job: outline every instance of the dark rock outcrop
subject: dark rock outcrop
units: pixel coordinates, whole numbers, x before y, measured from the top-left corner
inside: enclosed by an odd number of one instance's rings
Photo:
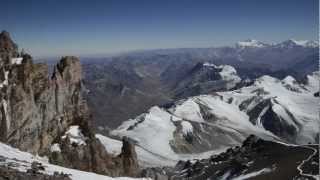
[[[4,32],[0,34],[0,58],[1,56],[0,72],[0,140],[24,151],[42,155],[47,155],[50,161],[57,164],[86,171],[91,171],[112,176],[131,175],[138,169],[135,155],[134,148],[124,142],[124,148],[130,148],[123,151],[124,154],[119,157],[113,157],[107,153],[106,149],[94,135],[91,125],[91,116],[85,99],[83,95],[84,88],[82,82],[82,73],[80,61],[75,57],[71,56],[63,57],[60,61],[54,68],[52,76],[49,77],[47,64],[34,64],[30,55],[24,54],[23,57],[18,57],[18,51],[17,47],[10,38],[8,33]],[[84,143],[79,144],[75,143],[72,138],[79,138]],[[59,151],[52,151],[52,145],[59,147]],[[70,127],[77,127],[77,132],[70,131]],[[72,137],[78,135],[73,133],[80,133],[81,137]]]
[[[68,175],[56,173],[53,175],[48,175],[40,173],[26,172],[21,172],[17,170],[11,169],[7,167],[1,167],[0,165],[0,180],[70,180],[72,179],[68,177]]]
[[[3,59],[7,59],[9,57],[13,57],[18,55],[17,46],[11,39],[9,33],[5,31],[2,31],[0,34],[0,58]]]
[[[134,146],[126,137],[123,142],[122,152],[118,156],[114,157],[108,154],[105,148],[98,139],[92,138],[86,140],[86,145],[80,145],[75,143],[69,142],[71,141],[67,138],[59,142],[60,143],[61,152],[52,152],[50,159],[53,163],[69,167],[86,171],[91,171],[102,174],[106,174],[112,176],[135,176],[139,173],[139,169],[137,157]]]
[[[138,165],[137,155],[135,149],[135,148],[132,142],[130,142],[130,139],[126,137],[123,137],[123,141],[122,139],[123,144],[122,148],[121,153],[118,157],[122,162],[121,165],[122,163],[124,174],[126,174],[131,176],[135,176],[137,175]]]
[[[270,141],[266,141],[251,134],[243,143],[241,147],[238,146],[228,149],[224,152],[217,155],[213,155],[207,159],[188,161],[179,161],[174,168],[150,168],[142,170],[142,175],[156,179],[168,179],[173,180],[188,179],[192,180],[213,179],[233,179],[239,177],[244,178],[244,175],[252,175],[249,177],[256,179],[311,179],[319,174],[318,165],[319,163],[318,154],[313,152],[318,149],[318,145],[302,146],[289,146]],[[303,176],[296,168],[306,159],[311,156],[313,157],[303,165]]]
[[[299,127],[301,126],[298,122],[298,121],[287,108],[283,107],[280,103],[279,104],[275,98],[270,98],[268,99],[262,100],[262,101],[255,106],[255,107],[248,111],[248,115],[250,116],[250,120],[253,124],[257,124],[259,122],[256,122],[259,116],[261,115],[260,120],[263,125],[265,129],[282,138],[288,141],[289,142],[294,142],[297,136],[299,129],[296,129],[293,125],[286,123],[286,121],[273,110],[272,107],[274,105],[278,105],[284,108],[289,117],[293,120],[293,123],[297,126],[295,127]],[[259,101],[259,96],[258,98],[252,99],[252,101],[254,100]]]

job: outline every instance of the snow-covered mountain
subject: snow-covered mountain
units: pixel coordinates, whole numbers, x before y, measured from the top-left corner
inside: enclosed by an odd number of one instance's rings
[[[217,93],[222,96],[223,100],[235,105],[244,112],[249,115],[249,119],[254,125],[271,132],[282,139],[292,143],[301,144],[308,142],[316,143],[319,133],[318,108],[318,98],[313,95],[319,91],[319,73],[317,72],[307,76],[306,84],[299,84],[293,77],[289,76],[281,80],[268,76],[264,76],[256,80],[252,86],[241,88],[241,89],[229,92]]]
[[[292,39],[286,40],[282,42],[270,44],[266,43],[257,40],[251,39],[247,39],[249,40],[240,41],[236,43],[236,47],[239,48],[262,48],[269,47],[278,48],[276,47],[285,48],[290,48],[298,46],[308,48],[314,48],[319,46],[319,44],[317,41],[309,40],[300,40]]]
[[[288,40],[287,40],[277,44],[275,44],[276,47],[287,48],[291,48],[297,46],[309,48],[312,48],[319,47],[319,43],[317,41],[305,40],[300,40],[290,39]]]
[[[175,98],[179,98],[179,99],[183,98],[197,95],[202,94],[206,94],[210,92],[216,91],[220,91],[229,90],[235,87],[241,80],[234,67],[227,65],[221,65],[217,66],[217,65],[210,63],[206,62],[204,63],[199,63],[196,65],[181,78],[176,85],[175,90]]]
[[[239,145],[250,134],[254,134],[265,139],[296,144],[304,144],[308,142],[315,143],[319,135],[318,106],[319,99],[314,94],[319,91],[319,72],[308,76],[305,84],[299,83],[292,77],[289,76],[281,80],[268,76],[263,76],[255,80],[252,85],[233,91],[221,92],[205,95],[196,96],[181,100],[166,108],[153,107],[146,113],[125,122],[119,127],[110,133],[119,137],[128,136],[132,138],[138,146],[150,152],[154,155],[160,157],[165,157],[171,160],[177,160],[194,153],[203,153],[209,151],[220,151],[231,146]]]
[[[241,41],[240,41],[236,43],[236,47],[241,48],[259,48],[269,46],[269,44],[259,41],[252,39],[247,39],[249,40]]]

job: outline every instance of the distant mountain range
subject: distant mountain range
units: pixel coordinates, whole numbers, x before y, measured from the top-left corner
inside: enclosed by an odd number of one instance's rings
[[[319,47],[319,43],[317,41],[299,40],[291,39],[278,43],[274,44],[270,44],[266,43],[256,40],[252,39],[247,39],[249,40],[241,41],[240,41],[236,43],[236,47],[241,48],[260,48],[274,46],[272,47],[285,48],[291,48],[299,46],[302,47],[310,48],[314,48]]]
[[[98,60],[92,59],[86,59],[82,61],[84,68],[84,79],[86,86],[89,91],[88,97],[90,106],[92,106],[94,117],[97,127],[100,126],[100,129],[116,128],[121,122],[145,112],[150,106],[166,104],[184,97],[197,95],[219,90],[225,90],[225,81],[217,81],[219,78],[218,68],[203,67],[203,63],[211,63],[217,66],[224,65],[230,65],[235,68],[240,79],[249,81],[264,75],[268,75],[282,79],[289,75],[293,76],[298,82],[303,81],[306,75],[318,70],[318,43],[313,41],[307,41],[287,40],[283,42],[275,44],[269,44],[254,40],[248,40],[239,42],[234,46],[230,47],[165,49],[138,51]],[[243,81],[235,87],[243,86]]]

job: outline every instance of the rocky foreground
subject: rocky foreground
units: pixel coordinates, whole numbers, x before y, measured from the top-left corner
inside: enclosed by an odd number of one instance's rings
[[[22,52],[20,53],[17,46],[11,39],[8,32],[3,31],[0,35],[0,141],[20,150],[48,157],[50,163],[66,167],[112,176],[135,176],[139,169],[134,148],[124,137],[124,144],[122,153],[116,157],[109,154],[105,148],[95,136],[91,126],[91,116],[86,101],[83,97],[84,89],[81,76],[82,72],[81,66],[79,60],[75,57],[69,56],[63,57],[57,65],[55,65],[52,75],[49,75],[48,64],[38,63],[34,63],[31,56]]]
[[[50,175],[34,172],[21,172],[17,170],[6,167],[0,167],[0,180],[23,180],[21,179],[26,180],[71,180],[69,176],[68,178],[68,175],[62,174],[56,173],[58,174]]]
[[[207,179],[213,180],[220,179],[232,180],[251,179],[259,180],[272,179],[307,179],[314,180],[319,179],[319,146],[317,145],[296,146],[273,142],[260,139],[255,136],[251,135],[243,142],[242,146],[231,148],[224,152],[218,155],[214,155],[207,159],[187,161],[181,161],[173,168],[151,168],[143,170],[143,175],[151,177],[158,180],[167,179],[177,180],[182,179],[200,180]]]

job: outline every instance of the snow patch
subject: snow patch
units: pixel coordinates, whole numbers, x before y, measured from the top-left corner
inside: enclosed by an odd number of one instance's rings
[[[5,79],[4,80],[1,84],[0,82],[0,88],[4,88],[3,87],[8,85],[8,79],[9,71],[5,71],[4,74]]]
[[[59,144],[57,143],[53,144],[50,148],[50,151],[53,152],[61,152],[61,149]]]
[[[204,122],[204,120],[201,114],[199,105],[195,102],[194,102],[192,98],[189,99],[185,101],[180,105],[179,105],[173,109],[169,110],[176,116],[182,119],[185,119],[191,121],[200,122]]]
[[[240,177],[233,178],[233,180],[243,180],[258,176],[259,175],[268,173],[272,172],[272,169],[268,168],[263,168],[265,169],[262,169],[258,171],[254,172],[239,176]]]
[[[68,137],[71,143],[74,143],[78,145],[86,145],[85,140],[86,139],[82,133],[81,130],[78,125],[74,126],[70,126],[68,130],[67,131],[64,136],[61,137],[64,139]]]
[[[193,127],[191,123],[187,121],[181,121],[182,131],[184,135],[188,135],[189,133],[193,133]]]
[[[260,113],[257,119],[256,123],[257,127],[264,129],[263,123],[261,121],[261,117],[266,113],[269,108],[269,106],[268,106],[264,107],[264,108]]]
[[[214,64],[206,62],[206,63],[203,64],[203,66],[212,67],[216,67]]]
[[[8,105],[6,100],[4,99],[2,99],[2,104],[5,116],[6,122],[7,130],[10,129],[10,121],[9,117],[10,117],[8,113]]]
[[[20,65],[22,62],[23,58],[21,57],[17,57],[19,58],[12,58],[11,60],[11,64],[15,64]]]

